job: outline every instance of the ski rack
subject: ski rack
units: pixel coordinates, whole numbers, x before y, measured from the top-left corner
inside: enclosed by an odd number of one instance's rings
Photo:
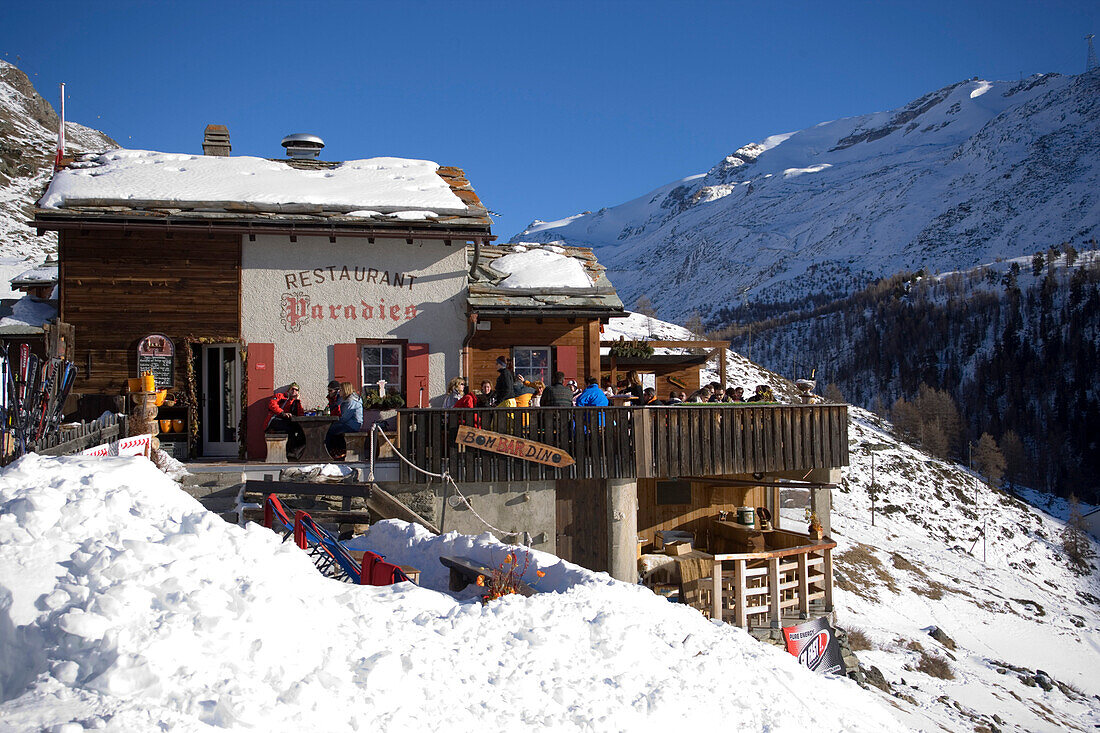
[[[36,354],[31,353],[29,344],[20,344],[15,355],[6,347],[0,344],[0,463],[6,464],[41,446],[60,442],[60,429],[65,404],[76,376],[76,368],[72,362],[55,357],[40,361]]]

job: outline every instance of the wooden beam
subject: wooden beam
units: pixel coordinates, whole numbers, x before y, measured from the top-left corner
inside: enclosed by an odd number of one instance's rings
[[[806,554],[800,554],[795,557],[797,562],[798,584],[797,590],[798,596],[798,606],[800,619],[807,619],[809,615],[809,582],[808,573],[809,571]]]
[[[722,580],[722,561],[717,561],[713,563],[712,578],[712,620],[723,621],[723,617]]]
[[[742,559],[734,560],[734,582],[735,624],[739,627],[743,628],[747,626],[747,614],[746,605],[747,601],[746,586],[746,561]],[[716,560],[716,565],[721,563],[721,560]]]
[[[729,343],[724,341],[684,340],[643,340],[650,346],[662,348],[720,348],[725,349],[729,347]],[[600,340],[600,347],[610,347],[621,343],[617,340],[604,341]]]
[[[767,573],[769,616],[771,628],[779,628],[781,624],[780,589],[779,584],[779,558],[769,558],[767,562]]]

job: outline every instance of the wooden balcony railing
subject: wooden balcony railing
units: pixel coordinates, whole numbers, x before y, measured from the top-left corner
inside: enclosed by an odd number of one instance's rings
[[[642,408],[643,419],[636,419],[639,451],[638,477],[659,477],[702,476],[798,470],[844,466],[848,464],[847,405],[733,405],[709,406]]]
[[[399,449],[414,463],[435,473],[447,470],[456,481],[479,482],[549,480],[560,478],[622,478],[635,476],[634,422],[636,410],[629,408],[477,408],[453,410],[417,409],[399,411],[398,427]],[[457,431],[461,425],[507,434],[560,448],[574,458],[575,465],[561,469],[482,450],[462,447],[455,443]],[[425,477],[402,464],[402,480],[423,481]]]
[[[742,627],[781,626],[784,615],[791,619],[809,618],[813,602],[823,613],[833,609],[833,582],[832,551],[836,544],[830,541],[818,542],[806,538],[808,545],[757,553],[720,554],[715,556],[712,576],[694,581],[701,585],[694,595],[701,610],[711,617]]]
[[[846,405],[718,405],[691,407],[669,407],[426,409],[399,410],[398,429],[399,448],[413,463],[436,473],[448,470],[455,480],[473,482],[539,480],[562,478],[655,478],[741,474],[845,466],[848,462]],[[458,446],[455,439],[459,425],[490,430],[557,447],[569,453],[577,463],[567,468],[554,468],[508,456]],[[424,481],[424,477],[402,465],[402,481]]]

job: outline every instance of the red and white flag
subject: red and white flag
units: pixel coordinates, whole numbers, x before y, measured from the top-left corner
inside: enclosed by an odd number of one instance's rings
[[[58,145],[55,157],[55,170],[60,169],[64,155],[65,139],[65,83],[60,84],[61,95],[60,118],[58,136]]]

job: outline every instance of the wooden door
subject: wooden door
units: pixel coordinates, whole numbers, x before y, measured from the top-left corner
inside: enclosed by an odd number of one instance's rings
[[[556,553],[559,557],[594,571],[608,571],[608,534],[607,489],[602,479],[558,479],[556,483]]]

